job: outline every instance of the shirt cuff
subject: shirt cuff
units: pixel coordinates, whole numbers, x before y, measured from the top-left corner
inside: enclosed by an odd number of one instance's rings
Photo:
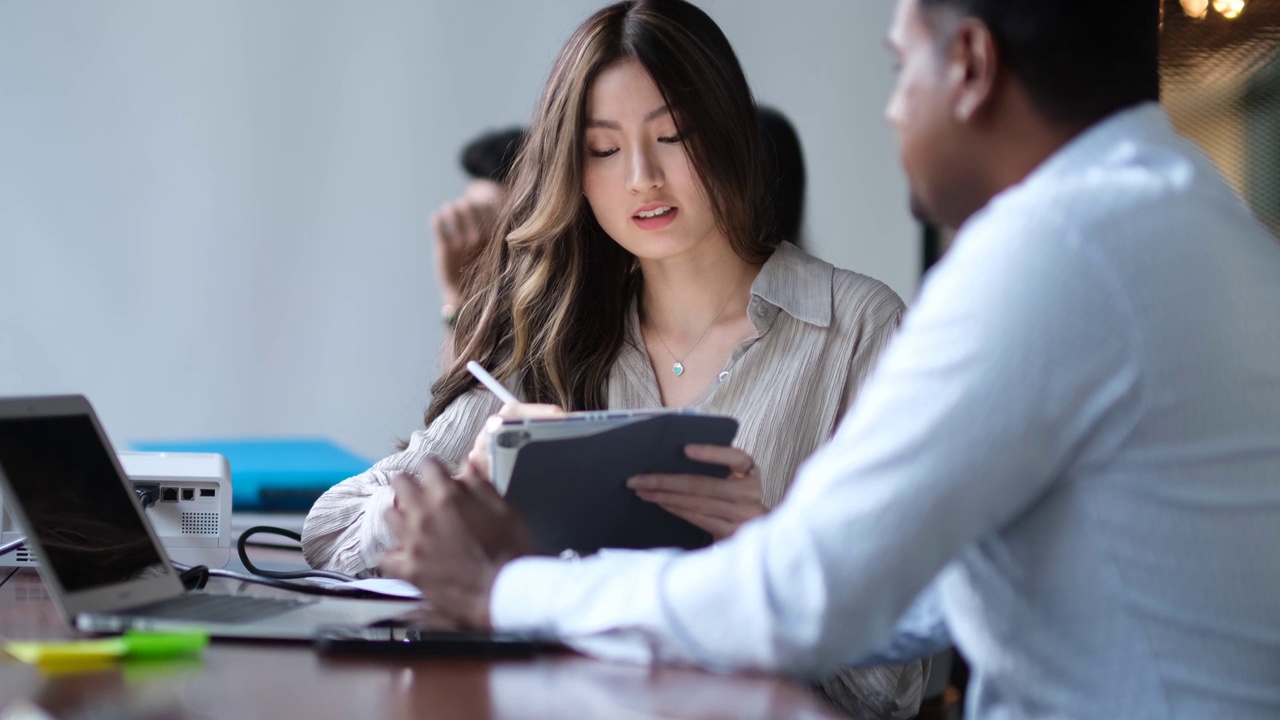
[[[385,520],[386,511],[393,506],[395,495],[394,488],[388,485],[375,487],[366,501],[363,519],[363,526],[359,546],[361,560],[366,568],[372,569],[377,568],[382,555],[388,550],[398,546],[399,541],[392,533]]]
[[[499,571],[491,591],[489,612],[491,625],[496,631],[550,634],[555,630],[556,600],[555,588],[560,586],[559,577],[575,563],[547,557],[525,557],[509,562]]]

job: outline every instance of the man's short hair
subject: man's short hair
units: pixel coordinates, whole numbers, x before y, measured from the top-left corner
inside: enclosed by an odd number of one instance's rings
[[[489,180],[502,183],[510,172],[525,136],[525,128],[516,127],[502,130],[486,132],[467,143],[460,154],[460,164],[471,178]]]
[[[1050,122],[1069,124],[1091,123],[1118,110],[1144,101],[1159,99],[1159,0],[919,0],[927,22],[929,10],[948,9],[983,22],[992,32],[1002,62],[1025,88],[1038,111]]]

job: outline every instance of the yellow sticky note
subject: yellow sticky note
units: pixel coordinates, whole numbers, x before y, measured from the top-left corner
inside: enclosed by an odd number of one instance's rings
[[[59,671],[89,669],[108,665],[123,658],[151,660],[195,655],[209,642],[206,633],[155,633],[128,631],[123,636],[110,638],[53,642],[27,641],[11,641],[3,644],[3,648],[8,654],[25,663],[49,670]]]
[[[129,648],[122,637],[115,637],[106,639],[56,642],[22,641],[11,641],[4,644],[4,650],[22,662],[32,665],[98,663],[115,659],[124,656]]]

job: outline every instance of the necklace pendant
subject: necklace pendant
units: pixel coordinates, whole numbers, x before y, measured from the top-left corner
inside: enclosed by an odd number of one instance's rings
[[[683,374],[684,370],[683,366],[680,362],[676,362],[672,367],[672,371],[675,376],[679,376]]]

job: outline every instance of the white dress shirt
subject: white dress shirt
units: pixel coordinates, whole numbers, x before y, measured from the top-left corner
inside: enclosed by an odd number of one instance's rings
[[[1272,718],[1280,716],[1280,248],[1256,223],[1202,154],[1172,131],[1161,108],[1150,103],[1116,114],[1086,131],[969,220],[945,261],[928,278],[919,300],[832,441],[805,463],[782,505],[717,546],[698,552],[612,552],[575,562],[526,557],[503,568],[492,593],[490,614],[497,629],[553,632],[589,653],[618,659],[691,662],[720,669],[769,668],[809,678],[850,662],[929,652],[952,639],[971,661],[970,718]]]

